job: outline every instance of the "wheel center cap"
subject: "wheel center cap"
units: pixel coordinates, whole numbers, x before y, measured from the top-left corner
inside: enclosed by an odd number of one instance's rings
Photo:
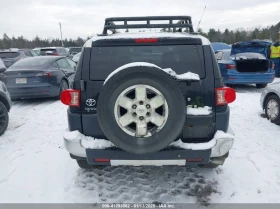
[[[143,105],[139,105],[138,107],[137,105],[136,112],[138,116],[145,116],[147,113],[148,112],[146,107]]]

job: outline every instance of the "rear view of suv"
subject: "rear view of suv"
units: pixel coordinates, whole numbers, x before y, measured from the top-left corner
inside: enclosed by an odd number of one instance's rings
[[[8,68],[13,64],[19,60],[24,58],[36,56],[40,56],[39,55],[36,51],[29,49],[17,49],[19,50],[7,51],[0,51],[0,59],[2,59],[2,60],[7,68]]]
[[[110,18],[106,19],[103,33],[87,41],[83,48],[72,88],[61,93],[61,101],[68,106],[68,122],[69,130],[64,135],[65,146],[72,158],[77,160],[79,166],[86,169],[102,165],[130,165],[134,166],[147,165],[179,165],[196,164],[200,166],[213,168],[223,164],[233,144],[234,137],[229,125],[229,104],[235,100],[235,90],[224,86],[214,54],[209,41],[205,38],[194,33],[191,18],[187,16],[166,16],[164,17],[144,17]],[[118,33],[118,29],[133,29],[137,28],[164,28],[166,32]],[[139,21],[139,24],[130,25],[129,21]],[[113,22],[124,23],[117,25]],[[164,20],[169,24],[162,24]],[[112,34],[108,35],[109,30]]]

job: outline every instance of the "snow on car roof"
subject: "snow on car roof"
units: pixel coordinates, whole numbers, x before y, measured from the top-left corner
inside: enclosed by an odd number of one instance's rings
[[[177,33],[157,32],[151,32],[149,33],[144,32],[140,33],[124,33],[114,34],[106,36],[93,36],[92,38],[85,42],[84,47],[88,47],[89,49],[92,45],[92,42],[94,42],[98,40],[103,40],[122,39],[126,39],[145,38],[182,38],[186,37],[191,38],[200,38],[202,42],[202,45],[210,45],[210,41],[206,38],[200,35],[195,34],[183,33]]]

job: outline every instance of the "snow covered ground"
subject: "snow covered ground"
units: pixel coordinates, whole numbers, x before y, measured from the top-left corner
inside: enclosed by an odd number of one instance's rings
[[[261,111],[259,100],[261,91],[253,86],[241,85],[237,87],[237,100],[231,105],[231,115],[230,122],[236,136],[235,143],[229,157],[223,166],[213,170],[190,167],[186,168],[173,166],[165,167],[110,167],[85,171],[79,168],[74,160],[70,158],[63,145],[62,135],[67,126],[66,107],[58,101],[45,99],[21,101],[15,102],[10,114],[10,123],[7,131],[0,139],[0,203],[39,202],[47,203],[60,202],[183,202],[237,203],[270,203],[275,202],[280,203],[280,127],[273,124],[260,116]]]

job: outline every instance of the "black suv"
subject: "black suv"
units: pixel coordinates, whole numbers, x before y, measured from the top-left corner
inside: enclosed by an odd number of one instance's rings
[[[146,165],[177,165],[196,164],[200,166],[213,168],[223,164],[234,141],[233,133],[229,127],[229,103],[235,101],[235,90],[225,87],[210,43],[207,39],[193,32],[191,17],[187,16],[166,16],[162,17],[144,17],[110,18],[106,19],[103,33],[87,41],[83,48],[72,88],[61,93],[61,101],[68,106],[68,122],[69,130],[64,135],[65,146],[72,158],[77,160],[79,166],[85,169],[100,165],[131,165],[135,166]],[[148,32],[130,33],[127,29],[141,29],[144,28],[161,28],[160,32]],[[139,24],[129,25],[129,21],[139,21]],[[126,33],[120,33],[117,29],[126,29]],[[163,20],[169,24],[162,24]],[[118,21],[118,25],[113,23]],[[112,34],[108,35],[109,30]]]

